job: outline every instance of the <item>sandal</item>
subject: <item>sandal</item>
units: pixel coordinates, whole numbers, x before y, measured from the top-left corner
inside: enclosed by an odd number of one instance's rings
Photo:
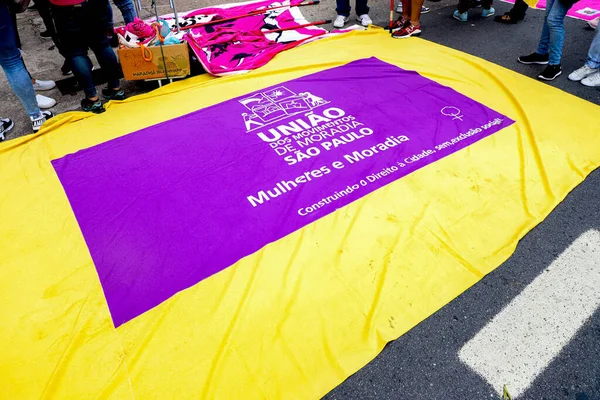
[[[509,13],[511,12],[506,12],[506,13],[500,16],[497,16],[493,19],[497,22],[503,23],[506,24],[517,24],[517,23],[519,20],[512,17],[513,16]]]

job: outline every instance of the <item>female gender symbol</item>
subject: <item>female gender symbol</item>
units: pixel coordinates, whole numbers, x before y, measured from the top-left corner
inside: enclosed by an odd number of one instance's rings
[[[446,116],[453,117],[453,120],[458,119],[462,121],[463,121],[463,115],[460,115],[461,110],[456,107],[452,106],[447,106],[443,108],[442,107],[441,113]]]

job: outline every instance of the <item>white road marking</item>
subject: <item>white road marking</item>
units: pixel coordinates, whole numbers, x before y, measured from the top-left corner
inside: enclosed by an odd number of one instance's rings
[[[556,260],[516,297],[459,351],[459,359],[483,377],[501,397],[505,383],[513,398],[521,395],[569,342],[600,305],[600,231],[590,230],[581,235]]]

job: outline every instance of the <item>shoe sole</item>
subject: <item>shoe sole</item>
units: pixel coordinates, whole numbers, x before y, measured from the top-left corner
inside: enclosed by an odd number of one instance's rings
[[[488,18],[495,15],[495,12],[492,12],[492,13],[485,15],[482,14],[483,19],[484,18]]]
[[[48,109],[54,107],[57,103],[58,102],[54,101],[55,102],[50,105],[42,105],[38,104],[38,107],[41,109]]]
[[[596,87],[600,86],[600,83],[596,84],[591,84],[583,81],[585,80],[585,79],[581,81],[581,84],[587,87]]]
[[[552,81],[562,74],[562,71],[559,71],[554,77],[550,78],[545,77],[541,75],[538,76],[538,79],[545,81]]]
[[[525,65],[547,65],[548,63],[548,61],[539,61],[529,62],[525,62],[520,59],[518,59],[518,62]]]
[[[466,22],[469,20],[463,20],[458,17],[454,15],[453,14],[453,18],[458,21],[461,22]]]
[[[413,33],[411,35],[403,36],[393,36],[392,34],[392,38],[397,39],[402,39],[409,38],[413,36],[420,36],[421,32],[421,31]]]
[[[47,88],[35,88],[34,86],[34,90],[37,92],[44,91],[48,91],[53,89],[57,86],[55,84],[54,86]]]

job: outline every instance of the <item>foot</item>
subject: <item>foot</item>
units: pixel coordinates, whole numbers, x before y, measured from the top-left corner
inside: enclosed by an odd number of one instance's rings
[[[495,9],[492,7],[491,7],[488,9],[483,8],[481,16],[485,18],[495,15]]]
[[[600,70],[597,68],[591,68],[586,65],[584,65],[584,66],[571,73],[568,77],[569,80],[574,81],[580,81],[592,74],[596,73]]]
[[[5,134],[9,132],[14,127],[14,123],[11,119],[5,118],[0,118],[0,142],[5,140],[6,139]]]
[[[582,84],[589,87],[595,87],[600,86],[600,72],[595,73],[588,76],[582,80],[581,81]]]
[[[334,19],[333,26],[336,28],[343,28],[345,24],[350,20],[349,16],[346,16],[338,15],[335,20]]]
[[[64,76],[67,76],[72,74],[72,69],[71,64],[67,61],[66,60],[63,64],[62,68],[61,66],[61,71]]]
[[[56,86],[55,82],[50,80],[46,81],[42,80],[37,80],[36,78],[36,82],[33,85],[34,90],[39,91],[45,91],[50,90],[56,87]]]
[[[588,26],[595,30],[596,30],[600,21],[600,17],[599,17],[589,21],[588,22]]]
[[[453,14],[453,18],[461,22],[467,22],[468,18],[468,12],[460,13],[459,10],[455,10]]]
[[[52,112],[48,111],[41,111],[41,113],[39,117],[35,118],[34,117],[30,117],[31,122],[32,124],[33,132],[36,133],[40,130],[41,126],[49,119],[53,117],[54,115]]]
[[[410,24],[410,20],[409,20],[405,18],[401,15],[392,25],[392,32],[394,32],[406,27],[406,26]]]
[[[397,38],[399,39],[404,38],[408,38],[412,36],[419,36],[421,33],[420,23],[419,25],[414,25],[410,22],[407,26],[393,33],[392,34],[392,38]]]
[[[98,114],[103,113],[105,110],[103,105],[100,99],[92,100],[86,98],[81,101],[81,106],[83,111],[88,112],[90,112]]]
[[[536,53],[531,53],[533,54],[518,57],[518,61],[523,64],[529,65],[531,64],[544,65],[548,64],[549,59],[549,55],[548,54],[544,55]]]
[[[107,88],[102,90],[102,94],[105,99],[110,100],[124,100],[125,98],[125,94],[123,89],[111,89]]]
[[[428,7],[424,6],[422,6],[421,10],[421,14],[425,14],[430,12],[432,10]],[[403,7],[402,3],[399,3],[396,9],[396,12],[400,14],[403,12]]]
[[[543,72],[539,75],[538,74],[538,79],[546,81],[552,81],[562,73],[561,66],[559,65],[547,65]]]
[[[366,14],[361,14],[363,15],[357,16],[357,21],[359,21],[362,26],[367,27],[371,25],[373,23],[370,17]]]
[[[506,14],[495,16],[494,21],[506,24],[517,24],[518,20],[519,21],[523,19],[512,18],[514,17],[508,12],[504,13]]]
[[[44,39],[51,39],[52,37],[51,33],[47,30],[45,31],[40,33],[40,37]]]
[[[57,104],[56,100],[52,99],[52,98],[37,94],[36,96],[36,100],[39,108],[41,109],[45,109],[50,108],[56,105]]]

